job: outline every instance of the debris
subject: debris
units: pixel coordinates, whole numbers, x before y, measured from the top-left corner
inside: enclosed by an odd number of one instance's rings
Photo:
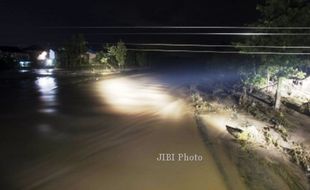
[[[236,128],[226,125],[226,128],[229,133],[236,138],[239,138],[240,134],[243,133],[243,130],[239,128]]]

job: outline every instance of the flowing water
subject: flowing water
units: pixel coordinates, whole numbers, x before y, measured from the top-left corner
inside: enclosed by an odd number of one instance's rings
[[[231,189],[244,189],[243,183],[232,186],[227,181],[227,177],[223,174],[223,170],[213,152],[205,143],[197,127],[192,113],[182,98],[177,96],[179,84],[168,81],[155,74],[141,74],[107,77],[97,80],[84,81],[85,77],[80,77],[73,75],[59,77],[51,72],[37,74],[32,78],[21,80],[3,82],[1,86],[1,131],[0,149],[1,189],[21,189],[29,190],[33,189],[54,190],[58,189],[75,190],[139,190],[208,189],[212,190]],[[172,161],[157,161],[160,153],[195,155],[201,156],[203,160],[195,161],[178,160]],[[231,172],[234,176],[227,176],[237,181],[242,181],[238,174]]]

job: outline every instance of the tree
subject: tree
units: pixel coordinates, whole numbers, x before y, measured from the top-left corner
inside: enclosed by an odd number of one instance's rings
[[[114,68],[110,63],[111,59],[110,61],[110,57],[108,53],[103,51],[99,51],[96,55],[96,59],[95,57],[96,62],[102,64],[105,68],[106,69],[110,69],[114,70]]]
[[[124,43],[125,42],[120,41],[115,45],[113,45],[109,47],[107,47],[108,53],[108,55],[115,59],[117,63],[119,68],[122,69],[124,68],[126,60],[127,54],[127,49]]]
[[[108,63],[108,58],[109,58],[107,53],[102,51],[100,51],[96,53],[96,56],[95,61],[98,63],[105,65]]]
[[[145,52],[136,52],[135,54],[136,58],[137,66],[142,67],[148,66],[147,65],[147,56]]]
[[[87,49],[87,43],[85,40],[83,35],[81,34],[77,34],[79,35],[74,35],[70,40],[66,42],[65,47],[59,52],[60,54],[60,59],[61,65],[68,67],[80,66],[87,63],[88,62],[88,58],[86,53]]]
[[[307,64],[305,57],[289,55],[263,55],[259,57],[260,62],[259,64],[255,63],[252,66],[252,70],[247,74],[242,73],[244,84],[253,87],[270,86],[271,81],[277,83],[274,108],[277,110],[280,108],[281,100],[282,85],[285,80],[289,78],[303,79],[306,74],[303,70],[303,65]],[[249,26],[268,27],[277,27],[288,26],[292,27],[303,26],[310,26],[310,17],[307,16],[310,14],[310,6],[308,1],[304,0],[266,0],[265,3],[257,6],[257,10],[261,13],[261,18],[256,22]],[[310,42],[310,38],[303,36],[295,36],[253,36],[249,38],[241,43],[237,43],[237,45],[258,46],[282,46],[284,51],[286,46],[294,46],[302,44],[306,44]],[[263,51],[260,49],[238,48],[242,51]],[[290,33],[292,30],[277,30],[273,29],[272,32],[286,33]],[[293,49],[289,52],[300,52],[300,49]],[[268,30],[264,32],[269,32]]]
[[[0,70],[5,69],[13,69],[17,67],[18,67],[18,61],[11,56],[10,55],[2,54],[0,52]]]

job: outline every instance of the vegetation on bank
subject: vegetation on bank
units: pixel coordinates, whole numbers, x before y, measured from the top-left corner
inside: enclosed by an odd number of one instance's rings
[[[64,47],[59,49],[58,54],[58,66],[64,68],[90,68],[101,67],[108,70],[122,70],[129,67],[142,67],[146,66],[147,61],[147,57],[145,53],[133,52],[129,52],[124,42],[120,40],[120,41],[114,44],[103,44],[102,49],[95,52],[89,51],[88,43],[85,39],[82,34],[77,34],[79,35],[74,35],[71,39],[66,42]]]
[[[82,66],[88,64],[87,49],[87,43],[83,35],[81,34],[77,34],[79,35],[73,35],[71,39],[70,39],[65,43],[64,47],[59,50],[58,55],[58,65],[61,67],[73,67]]]
[[[297,82],[303,79],[307,76],[307,72],[310,65],[309,56],[301,55],[288,55],[280,54],[289,51],[293,53],[300,53],[304,52],[303,49],[293,48],[295,49],[288,49],[289,46],[299,46],[305,44],[309,44],[310,40],[309,36],[291,35],[293,36],[283,35],[262,35],[260,36],[250,36],[241,42],[235,45],[239,46],[240,51],[247,52],[272,52],[276,51],[272,46],[284,47],[278,53],[266,55],[252,56],[252,64],[247,65],[242,67],[240,71],[241,79],[244,85],[245,91],[244,98],[246,98],[246,92],[251,92],[255,89],[262,90],[274,94],[274,108],[279,111],[280,107],[284,84],[288,79]],[[288,29],[285,30],[274,28],[272,30],[267,28],[289,26],[289,27],[308,26],[310,25],[310,17],[306,16],[310,14],[310,2],[303,0],[293,0],[289,1],[277,0],[267,0],[262,4],[258,5],[257,9],[260,13],[261,17],[258,21],[249,25],[255,27],[265,27],[265,29],[257,31],[258,32],[269,33],[287,33],[296,32]],[[255,46],[250,49],[249,46]],[[304,32],[299,30],[297,32]]]
[[[18,68],[18,61],[12,57],[8,55],[2,54],[4,55],[0,54],[0,70],[5,70]]]
[[[309,115],[310,103],[309,88],[298,93],[298,86],[302,86],[309,74],[310,63],[308,55],[302,55],[305,49],[299,48],[288,48],[309,44],[310,40],[309,36],[297,35],[263,35],[261,36],[252,36],[235,45],[239,46],[240,51],[247,52],[273,52],[273,54],[265,54],[257,56],[253,55],[251,60],[252,64],[241,67],[240,72],[241,81],[243,85],[243,90],[239,103],[240,108],[253,116],[259,120],[269,123],[262,131],[267,145],[271,144],[286,154],[287,154],[291,161],[302,168],[310,176],[310,154],[303,144],[289,140],[288,132],[292,126],[292,122],[287,120],[287,114],[293,110]],[[258,32],[286,33],[299,32],[305,32],[302,30],[296,30],[284,29],[280,27],[297,27],[310,25],[310,17],[306,16],[310,14],[310,2],[303,0],[293,0],[289,1],[275,0],[265,0],[263,4],[259,4],[257,8],[261,16],[258,21],[249,25],[255,27],[265,27]],[[282,50],[276,52],[272,47],[282,47]],[[286,142],[286,146],[282,146],[279,141]],[[297,54],[285,54],[288,50],[292,53],[299,53]],[[269,106],[273,106],[275,111],[271,110]]]
[[[305,146],[304,144],[292,138],[294,131],[299,124],[297,120],[288,121],[286,117],[289,111],[284,113],[271,109],[271,106],[253,97],[249,97],[247,101],[242,104],[239,104],[241,94],[237,85],[233,86],[231,80],[225,84],[210,81],[206,84],[198,84],[190,87],[189,90],[196,119],[203,120],[209,116],[215,120],[214,126],[205,125],[206,129],[214,128],[218,129],[215,134],[208,130],[208,138],[214,138],[213,135],[217,138],[212,143],[220,142],[221,146],[227,147],[226,153],[238,167],[239,172],[244,178],[249,189],[278,189],[284,187],[280,189],[298,189],[303,190],[307,189],[307,176],[310,181],[310,154],[309,145]],[[218,130],[222,131],[224,134],[219,135]]]

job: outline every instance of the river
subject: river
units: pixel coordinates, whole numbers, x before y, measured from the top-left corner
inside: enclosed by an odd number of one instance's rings
[[[216,159],[206,144],[196,125],[192,111],[182,96],[182,86],[189,78],[183,75],[181,82],[177,80],[179,75],[163,75],[155,73],[140,73],[101,77],[81,76],[76,73],[59,75],[52,71],[42,71],[32,74],[30,78],[9,79],[1,82],[1,132],[0,136],[1,158],[1,189],[46,190],[64,189],[69,190],[104,190],[140,190],[207,189],[214,190],[237,189],[244,188],[243,184],[238,184],[234,187],[227,183],[227,177],[223,175],[223,168]],[[175,161],[161,161],[157,159],[161,153],[175,154]],[[193,155],[200,156],[200,160],[187,161],[183,155],[189,156]],[[242,182],[241,177],[237,175],[228,177]]]

